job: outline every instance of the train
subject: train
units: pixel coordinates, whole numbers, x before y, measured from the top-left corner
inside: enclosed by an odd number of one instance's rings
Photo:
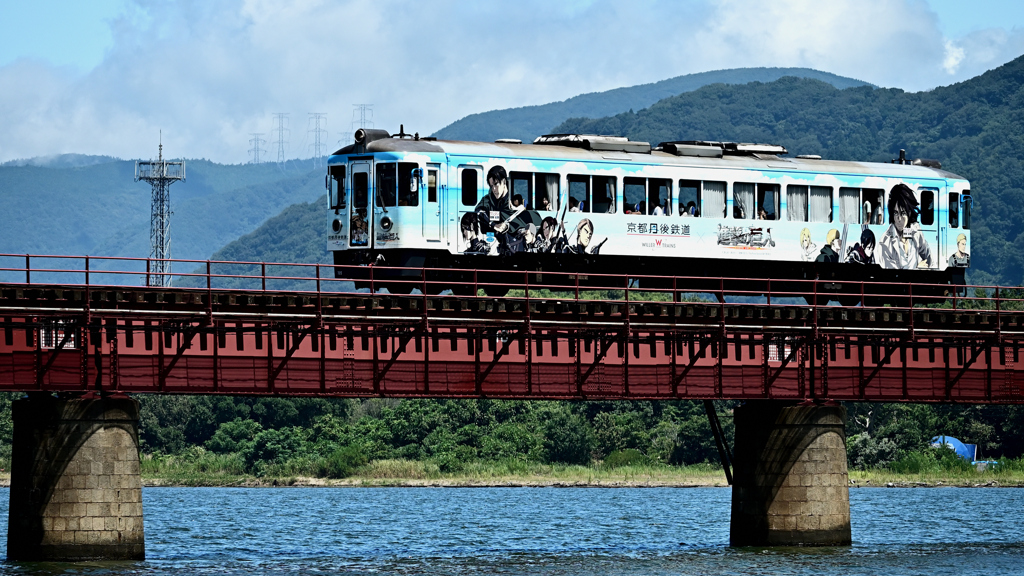
[[[639,277],[670,276],[697,278],[730,277],[784,280],[835,279],[838,292],[842,281],[870,280],[895,285],[924,284],[937,286],[963,284],[970,261],[971,188],[968,180],[944,170],[936,160],[909,160],[903,151],[889,163],[830,160],[816,155],[792,155],[781,145],[707,141],[637,142],[623,137],[577,134],[544,135],[527,144],[510,138],[489,142],[447,141],[405,133],[404,126],[396,135],[380,129],[358,129],[352,143],[329,155],[326,175],[329,209],[327,244],[340,277],[364,278],[353,266],[382,266],[397,278],[418,276],[417,267],[446,270],[452,291],[465,290],[466,271],[478,269],[518,271],[635,274]],[[503,295],[508,286],[491,286],[489,295]],[[408,291],[413,285],[396,283],[389,290]]]

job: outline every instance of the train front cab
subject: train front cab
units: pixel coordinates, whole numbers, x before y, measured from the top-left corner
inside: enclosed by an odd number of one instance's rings
[[[328,245],[336,265],[361,266],[381,265],[391,267],[414,268],[439,265],[448,247],[446,213],[446,176],[439,158],[398,154],[335,155],[329,162],[327,181],[331,211]],[[418,271],[388,269],[374,272],[373,278],[393,292],[409,292],[420,275]],[[368,287],[371,270],[336,269],[336,277],[355,279],[357,288]]]

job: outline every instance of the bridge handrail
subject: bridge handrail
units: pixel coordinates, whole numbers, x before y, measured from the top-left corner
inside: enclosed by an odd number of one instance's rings
[[[582,272],[505,270],[481,268],[461,271],[473,276],[471,295],[461,295],[457,298],[476,298],[480,288],[507,287],[523,290],[523,295],[510,296],[509,300],[532,300],[530,291],[542,290],[561,295],[544,297],[581,302],[637,303],[652,300],[640,294],[662,294],[676,302],[685,302],[686,295],[708,294],[724,306],[732,304],[726,298],[747,297],[766,298],[769,305],[783,307],[808,305],[785,301],[811,296],[813,308],[827,305],[828,299],[856,300],[862,308],[882,308],[899,301],[899,308],[932,308],[936,310],[991,309],[1024,309],[1024,288],[992,285],[894,284],[886,282],[808,279],[787,279],[596,273]],[[33,281],[32,274],[84,274],[84,283],[62,282],[66,287],[117,288],[128,284],[95,283],[95,275],[175,277],[206,280],[206,286],[149,287],[153,289],[278,292],[267,288],[267,282],[315,282],[315,290],[291,288],[287,292],[316,295],[347,293],[352,291],[325,290],[325,285],[332,286],[353,281],[354,274],[341,278],[334,276],[337,269],[358,272],[360,282],[368,282],[375,293],[380,287],[403,287],[427,293],[429,288],[452,284],[445,275],[452,271],[444,268],[340,265],[331,264],[182,259],[158,259],[135,257],[0,253],[0,259],[23,258],[24,267],[2,266],[0,273],[24,273],[26,285],[50,284]],[[191,272],[151,272],[156,261],[197,265]],[[33,260],[83,260],[81,269],[33,266]],[[94,267],[97,262],[121,262],[146,263],[146,270],[103,269]],[[260,288],[232,287],[213,287],[214,279],[230,279],[260,282]],[[212,266],[259,266],[259,274],[213,272]],[[308,270],[314,275],[267,274],[268,267]],[[807,286],[805,290],[772,289],[772,282],[793,286]],[[588,297],[588,292],[606,292],[600,298]],[[442,273],[441,279],[429,279],[430,273]],[[545,277],[543,282],[530,282],[539,275]],[[22,284],[1,279],[0,284]],[[389,273],[383,279],[378,270]]]

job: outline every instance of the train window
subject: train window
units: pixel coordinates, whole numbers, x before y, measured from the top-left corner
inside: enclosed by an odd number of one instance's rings
[[[920,211],[920,222],[922,226],[930,226],[934,224],[935,198],[935,192],[932,190],[921,190],[921,197],[919,209]]]
[[[685,217],[694,217],[700,215],[701,197],[701,181],[679,180],[679,187],[678,194],[680,214]]]
[[[763,220],[777,220],[780,212],[780,186],[773,184],[757,184],[757,203],[758,211],[756,217]]]
[[[427,178],[428,200],[429,203],[438,203],[437,192],[437,185],[438,169],[429,169]]]
[[[883,224],[884,191],[880,189],[868,189],[844,187],[840,189],[839,201],[840,213],[840,223]]]
[[[590,179],[588,176],[568,175],[569,189],[569,212],[590,212],[591,205],[589,200],[590,192]]]
[[[624,213],[631,214],[646,214],[646,179],[639,178],[628,177],[624,179],[623,189],[624,201]]]
[[[966,230],[970,229],[971,212],[973,205],[973,200],[971,195],[970,197],[970,190],[964,190],[962,196],[962,204],[961,208],[962,228]]]
[[[418,164],[414,163],[398,163],[398,206],[418,206],[419,194],[419,180],[413,180],[413,171],[418,169]]]
[[[959,223],[960,195],[956,192],[948,193],[948,223],[950,228],[959,228]]]
[[[624,213],[661,216],[669,214],[671,209],[671,181],[663,179],[650,179],[629,177],[624,179]]]
[[[592,196],[593,206],[591,212],[596,213],[616,213],[617,178],[612,176],[595,176],[592,178],[593,190]]]
[[[666,179],[655,179],[653,178],[648,180],[648,204],[652,215],[667,215],[671,214],[672,196],[671,181]]]
[[[366,208],[368,204],[368,196],[369,180],[367,172],[355,172],[353,175],[353,205],[357,208]]]
[[[377,192],[375,196],[375,205],[388,207],[396,205],[397,177],[397,163],[379,163],[377,166]]]
[[[860,223],[861,219],[860,194],[860,188],[855,188],[841,187],[839,191],[839,213],[840,223]]]
[[[733,218],[740,219],[748,219],[754,217],[754,205],[755,185],[752,183],[734,183],[733,188]]]
[[[535,173],[536,184],[534,188],[535,197],[530,209],[542,211],[552,211],[556,210],[559,196],[559,174],[549,174]]]
[[[703,190],[702,194],[704,202],[703,211],[708,217],[719,218],[725,218],[727,209],[726,186],[726,182],[709,182],[705,181],[703,184]]]
[[[880,189],[862,189],[862,222],[869,224],[880,225],[884,223],[884,190]]]
[[[510,200],[514,208],[525,204],[527,209],[532,209],[532,205],[530,205],[530,200],[532,196],[533,175],[531,173],[515,172],[509,173],[510,187],[509,193],[511,196]]]
[[[813,186],[809,186],[808,213],[808,221],[813,222],[833,222],[833,191],[832,187]]]
[[[463,167],[461,175],[461,203],[465,206],[476,206],[478,201],[479,187],[479,179],[477,170],[469,167]]]
[[[330,195],[330,203],[332,209],[346,209],[346,204],[345,181],[346,167],[342,165],[336,166],[329,167],[328,187]]]
[[[804,222],[808,221],[808,186],[802,185],[788,185],[786,190],[787,194],[787,220],[794,221]]]

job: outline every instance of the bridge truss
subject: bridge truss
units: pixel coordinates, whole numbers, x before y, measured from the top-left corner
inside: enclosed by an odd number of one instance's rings
[[[686,277],[661,277],[656,290],[639,288],[636,277],[544,273],[544,288],[537,285],[539,274],[522,272],[524,281],[505,297],[381,293],[334,279],[336,266],[191,261],[197,272],[177,275],[179,288],[127,286],[108,280],[140,275],[142,260],[119,259],[136,269],[91,268],[33,268],[28,257],[24,267],[0,267],[0,273],[24,278],[0,284],[0,391],[171,393],[298,396],[565,399],[757,399],[1001,403],[1024,403],[1024,371],[1018,365],[1024,338],[1024,300],[997,287],[963,288],[943,295],[915,296],[923,287],[902,288],[885,303],[849,307],[808,305],[793,293],[772,292],[770,280],[700,278],[702,292],[685,291]],[[424,292],[436,292],[426,268],[405,275]],[[879,293],[879,287],[847,282],[848,294]],[[477,271],[472,292],[487,285],[488,272]],[[811,280],[801,289],[816,294],[819,282]],[[47,274],[66,279],[58,283],[37,280]],[[745,295],[726,288],[743,285]],[[65,280],[83,274],[85,282]]]

